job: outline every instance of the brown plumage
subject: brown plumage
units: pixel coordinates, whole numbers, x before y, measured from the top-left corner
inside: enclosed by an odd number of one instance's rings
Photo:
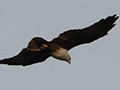
[[[65,48],[69,50],[70,49],[75,46],[82,44],[91,42],[97,39],[106,35],[107,35],[107,32],[112,29],[115,25],[114,22],[118,19],[118,15],[116,18],[116,15],[112,15],[114,16],[110,16],[105,19],[102,19],[98,22],[86,28],[81,29],[77,29],[66,31],[58,36],[58,37],[52,40],[52,42],[57,44],[60,45],[60,46]]]
[[[70,55],[68,53],[69,50],[74,47],[81,44],[88,43],[89,43],[108,34],[108,31],[112,29],[115,25],[114,23],[119,17],[115,15],[107,17],[106,19],[102,19],[98,22],[86,28],[81,29],[77,29],[71,30],[66,31],[58,36],[58,37],[53,39],[53,40],[49,42],[43,39],[44,38],[36,37],[34,38],[29,42],[28,47],[23,49],[19,54],[11,58],[1,60],[0,63],[0,64],[17,65],[22,65],[24,66],[44,61],[49,57],[52,56],[56,58],[61,60],[66,61],[70,64],[70,59],[71,61]]]

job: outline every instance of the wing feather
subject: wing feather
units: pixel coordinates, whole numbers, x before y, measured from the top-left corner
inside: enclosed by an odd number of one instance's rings
[[[119,17],[115,15],[111,16],[110,16],[105,19],[102,19],[98,22],[86,28],[81,29],[77,29],[65,31],[65,32],[60,34],[57,38],[54,38],[51,42],[55,43],[64,48],[68,49],[68,50],[78,45],[86,43],[89,43],[97,39],[106,35],[107,35],[107,32],[112,29],[115,25],[114,23]]]
[[[43,47],[42,44],[44,42],[41,42],[41,38],[35,38],[31,40],[27,48],[23,49],[19,54],[13,57],[4,59],[2,60],[0,60],[0,64],[16,65],[24,65],[22,66],[30,65],[36,63],[45,61],[49,56],[50,58],[50,52],[48,48],[47,47]]]

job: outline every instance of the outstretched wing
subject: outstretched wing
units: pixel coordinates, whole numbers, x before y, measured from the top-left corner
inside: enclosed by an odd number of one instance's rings
[[[30,65],[36,63],[45,61],[50,55],[49,53],[51,52],[46,48],[48,47],[43,46],[45,45],[41,46],[43,45],[39,46],[36,46],[40,43],[39,42],[35,44],[34,40],[35,41],[36,40],[32,39],[27,48],[23,49],[19,54],[11,58],[7,58],[7,59],[0,60],[0,64],[16,65],[24,65],[22,66]]]
[[[67,49],[68,50],[75,46],[86,43],[89,43],[97,39],[106,35],[108,34],[106,33],[116,25],[114,23],[119,17],[115,15],[111,16],[110,16],[105,19],[102,19],[98,22],[88,27],[83,29],[79,29],[71,30],[65,32],[61,34],[56,38],[51,41],[53,43],[55,43],[62,47]]]

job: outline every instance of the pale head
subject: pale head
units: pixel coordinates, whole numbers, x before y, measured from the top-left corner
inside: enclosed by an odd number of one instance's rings
[[[61,47],[59,49],[51,53],[51,55],[55,58],[59,59],[60,60],[68,62],[70,65],[71,63],[71,58],[68,52],[68,50]]]

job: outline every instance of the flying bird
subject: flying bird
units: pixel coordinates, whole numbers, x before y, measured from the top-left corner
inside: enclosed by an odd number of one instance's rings
[[[62,33],[56,38],[50,41],[46,41],[46,40],[40,37],[34,37],[29,43],[27,47],[22,49],[22,50],[19,54],[15,56],[10,58],[6,58],[2,60],[0,60],[0,64],[17,65],[21,65],[25,66],[30,65],[36,63],[45,61],[47,58],[51,56],[55,58],[63,61],[67,61],[70,65],[71,63],[71,58],[69,54],[68,53],[69,50],[74,47],[78,45],[79,45],[92,42],[108,34],[108,31],[112,29],[116,24],[115,23],[114,25],[115,21],[120,17],[115,14],[116,15],[110,16],[109,16],[105,19],[101,19],[101,20],[88,27],[81,29],[75,29],[66,31]]]

